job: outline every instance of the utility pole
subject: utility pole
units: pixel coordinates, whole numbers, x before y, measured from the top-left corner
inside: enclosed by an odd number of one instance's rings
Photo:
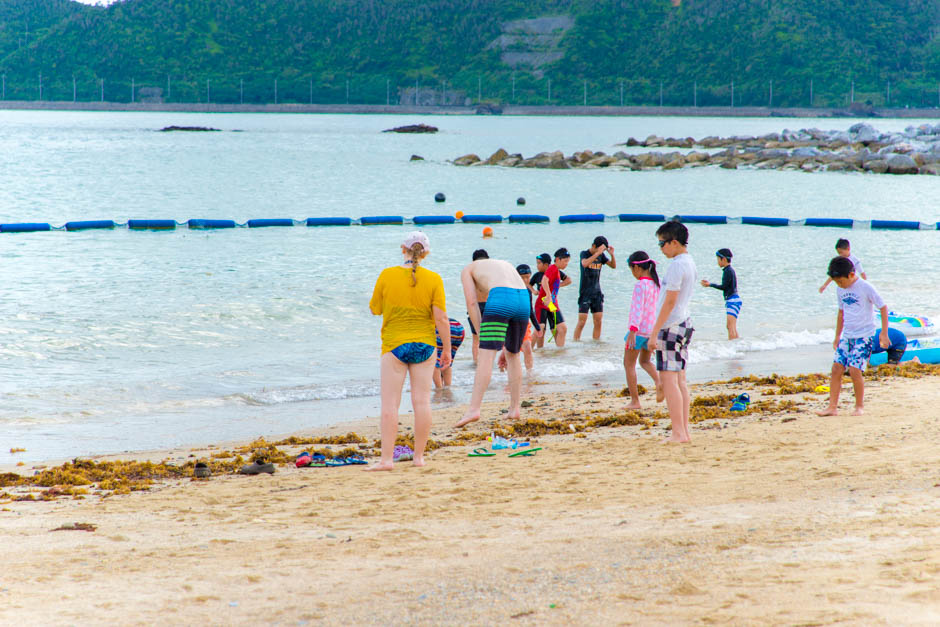
[[[244,80],[240,78],[240,104],[244,104],[243,95],[243,86]]]
[[[769,80],[769,107],[773,107],[773,80]]]
[[[104,102],[104,80],[102,77],[100,80],[101,93],[101,97],[100,95],[101,102]]]
[[[516,94],[515,93],[516,82],[515,75],[515,71],[513,71],[512,74],[512,94],[511,103],[515,103]]]
[[[586,106],[587,94],[587,83],[585,79],[583,82],[583,106]]]
[[[5,100],[5,74],[3,74],[2,77],[2,99]]]
[[[313,84],[312,77],[309,81],[309,104],[312,105],[313,103]]]
[[[39,100],[41,103],[42,99],[42,75],[40,71],[39,76],[39,84],[38,82],[39,90]]]
[[[169,101],[171,97],[171,80],[170,75],[167,75],[167,95],[166,100]]]
[[[349,102],[349,99],[350,83],[349,79],[346,79],[346,103],[348,106]]]
[[[135,80],[136,79],[132,78],[131,89],[131,102],[132,104],[135,100]]]
[[[206,102],[207,106],[211,101],[210,94],[210,81],[207,77],[206,82]]]
[[[478,74],[478,102],[482,102],[482,76]]]
[[[660,81],[659,88],[659,105],[661,109],[663,106],[663,83],[664,82]]]
[[[77,91],[76,80],[74,74],[72,75],[73,89],[73,103],[75,103],[77,99]]]
[[[388,78],[386,81],[386,106],[390,106],[390,81]]]
[[[850,103],[854,103],[854,79],[851,83]]]
[[[810,107],[811,107],[815,106],[814,105],[813,80],[811,78],[810,81]]]
[[[694,81],[693,86],[693,105],[696,109],[697,107],[697,81]]]
[[[623,84],[623,83],[622,79],[619,83],[620,93],[620,106],[623,107],[624,105]]]
[[[274,80],[274,104],[277,105],[278,103],[278,81],[276,77]]]
[[[417,108],[419,102],[418,98],[418,94],[419,86],[418,78],[416,75],[415,84],[415,89],[414,104]]]
[[[734,82],[732,79],[731,84],[731,108],[734,108]]]
[[[890,105],[891,98],[890,95],[890,80],[888,80],[887,83],[887,93],[886,102],[889,107]]]
[[[551,82],[550,77],[547,82],[548,84],[548,102],[550,105],[551,101]]]

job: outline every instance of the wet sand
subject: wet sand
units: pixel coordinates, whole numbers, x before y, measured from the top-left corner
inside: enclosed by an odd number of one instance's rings
[[[532,446],[543,448],[531,457],[467,458],[480,441],[436,449],[423,469],[401,462],[392,473],[365,473],[359,467],[299,468],[280,464],[273,476],[216,475],[205,481],[165,480],[146,492],[50,502],[2,502],[0,518],[5,540],[0,546],[0,622],[7,624],[307,624],[316,623],[517,624],[764,624],[933,625],[940,621],[940,387],[936,375],[918,379],[894,378],[868,383],[867,414],[851,418],[851,393],[843,394],[840,416],[820,419],[812,412],[826,405],[822,394],[767,395],[765,408],[737,418],[725,413],[693,425],[691,445],[661,445],[668,421],[647,410],[638,426],[586,427],[588,419],[620,416],[627,400],[602,389],[553,397],[549,386],[530,396],[523,418],[571,421],[572,433],[532,437]],[[695,385],[693,399],[749,391],[756,407],[774,387],[755,384]],[[434,439],[446,440],[463,407],[437,412]],[[141,453],[138,458],[192,460],[218,449]],[[316,432],[376,434],[375,419]],[[470,427],[482,437],[499,417],[499,406],[484,405],[484,420]],[[52,530],[74,522],[95,525],[95,531]],[[662,412],[646,394],[643,403]],[[293,455],[301,447],[281,447]]]

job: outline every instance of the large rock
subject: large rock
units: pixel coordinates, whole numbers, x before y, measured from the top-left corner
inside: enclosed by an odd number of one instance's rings
[[[647,152],[635,156],[635,162],[640,167],[657,167],[662,165],[663,157],[661,153],[657,152]]]
[[[618,160],[616,157],[606,155],[602,155],[588,161],[586,165],[593,165],[599,167],[607,167],[612,164]]]
[[[859,123],[849,128],[849,133],[852,133],[855,137],[855,141],[861,143],[868,144],[879,140],[880,134],[873,128],[869,125],[864,123]]]
[[[693,151],[684,156],[687,163],[694,163],[707,162],[711,156],[708,153]]]
[[[646,138],[643,144],[644,146],[649,147],[660,147],[664,145],[665,139],[661,137],[655,135],[651,135]]]
[[[720,167],[723,169],[738,169],[738,164],[737,159],[731,158],[721,163]]]
[[[879,159],[874,159],[876,160],[871,160],[864,163],[864,169],[871,172],[880,174],[888,172],[888,165],[886,161]]]
[[[909,155],[903,154],[895,154],[888,157],[886,161],[888,168],[888,172],[892,174],[914,174],[918,173],[918,164]]]
[[[662,165],[662,170],[669,170],[680,169],[685,166],[686,162],[684,157],[680,154],[676,154],[675,156]]]
[[[504,160],[509,157],[509,153],[503,149],[501,147],[489,157],[485,162],[488,165],[493,165],[499,162]]]
[[[514,167],[519,164],[523,160],[521,156],[515,155],[511,155],[505,159],[498,162],[494,165],[505,167]]]
[[[436,127],[423,124],[417,124],[415,125],[408,125],[385,130],[383,132],[406,133],[436,133],[439,129]]]
[[[480,161],[479,156],[471,153],[460,157],[454,160],[454,164],[460,166],[468,166],[472,164]]]
[[[583,151],[575,152],[572,156],[572,160],[579,164],[585,164],[595,157],[595,154],[591,150],[587,149]]]
[[[932,175],[936,176],[940,175],[940,164],[929,164],[920,168],[919,171],[920,174]]]

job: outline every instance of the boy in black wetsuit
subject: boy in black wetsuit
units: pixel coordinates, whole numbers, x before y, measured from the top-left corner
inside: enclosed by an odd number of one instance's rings
[[[544,274],[552,263],[552,257],[547,253],[542,253],[536,257],[536,266],[538,271],[533,275],[529,281],[529,285],[533,295],[538,296]],[[543,322],[553,329],[556,323],[563,324],[564,319],[560,316],[560,311],[558,318],[547,317]],[[545,334],[544,332],[536,336],[533,348],[540,348],[544,345]],[[559,271],[561,281],[560,286],[563,287],[568,285],[572,282],[570,277],[566,275],[563,271]],[[538,313],[541,308],[536,303],[536,318],[538,318]]]
[[[613,248],[609,246],[607,239],[603,236],[598,236],[594,240],[590,248],[580,253],[580,280],[578,304],[579,308],[579,317],[574,333],[574,340],[579,342],[589,311],[593,317],[593,339],[598,340],[601,334],[604,296],[601,290],[599,282],[601,270],[605,264],[616,269],[616,261]]]
[[[731,267],[732,251],[727,248],[721,248],[716,253],[717,265],[723,269],[722,282],[718,285],[705,280],[701,281],[702,286],[714,288],[722,290],[725,303],[726,315],[726,323],[729,340],[738,339],[739,337],[736,326],[737,320],[742,304],[737,288],[737,282],[735,270]]]

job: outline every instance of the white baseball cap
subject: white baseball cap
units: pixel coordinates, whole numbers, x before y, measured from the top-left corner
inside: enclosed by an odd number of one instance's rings
[[[402,244],[406,249],[410,249],[415,243],[420,243],[425,251],[429,251],[430,249],[429,239],[425,233],[420,231],[413,231],[406,236]]]

